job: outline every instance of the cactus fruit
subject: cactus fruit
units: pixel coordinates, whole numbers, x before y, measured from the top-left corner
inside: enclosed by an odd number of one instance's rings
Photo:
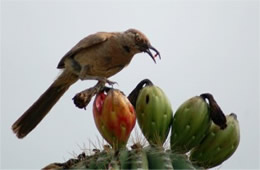
[[[151,145],[155,145],[162,146],[166,139],[168,135],[170,129],[172,118],[172,110],[171,105],[167,97],[164,93],[159,87],[151,85],[149,85],[141,89],[136,102],[136,112],[138,123],[143,133],[147,140]]]
[[[174,116],[172,126],[172,130],[170,142],[172,151],[176,152],[177,153],[185,153],[189,151],[191,149],[199,144],[205,136],[210,127],[211,123],[208,104],[207,103],[203,98],[199,96],[194,96],[196,97],[191,98],[182,104],[177,110]]]
[[[95,149],[93,155],[85,155],[85,153],[80,154],[77,158],[71,159],[64,163],[54,163],[47,166],[43,169],[142,169],[198,169],[211,168],[220,164],[231,156],[237,148],[239,143],[239,125],[235,113],[225,116],[221,109],[217,104],[212,95],[208,93],[201,94],[190,99],[183,103],[177,110],[173,118],[171,105],[163,91],[158,87],[154,86],[150,80],[146,79],[139,83],[127,98],[118,90],[103,88],[98,89],[94,94],[98,93],[93,104],[93,114],[96,125],[99,131],[104,138],[112,147],[105,145],[103,151]],[[132,146],[130,151],[126,146],[130,133],[135,124],[136,118],[143,134],[149,143],[149,146],[141,146],[138,142]],[[170,141],[171,149],[166,150],[164,143],[172,126]]]
[[[193,163],[206,168],[210,168],[219,165],[233,154],[237,148],[240,140],[240,136],[239,125],[236,115],[232,113],[231,115],[226,116],[227,122],[227,127],[224,129],[222,129],[217,126],[213,123],[212,123],[209,131],[207,135],[200,145],[194,148],[191,152],[190,159]]]
[[[126,97],[119,90],[111,89],[105,95],[105,92],[101,92],[97,95],[93,104],[93,112],[96,126],[101,134],[104,138],[114,149],[118,149],[125,146],[127,142],[131,132],[135,125],[136,119],[135,111],[132,105]]]

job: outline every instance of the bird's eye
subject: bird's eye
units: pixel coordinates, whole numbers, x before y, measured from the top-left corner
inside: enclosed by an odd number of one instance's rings
[[[137,42],[141,41],[141,39],[139,35],[140,34],[136,34],[135,38]]]

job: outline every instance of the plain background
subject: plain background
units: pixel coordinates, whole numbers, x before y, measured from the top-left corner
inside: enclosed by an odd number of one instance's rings
[[[17,139],[10,129],[12,124],[48,87],[61,71],[56,69],[57,64],[63,55],[82,38],[98,31],[124,31],[130,28],[136,28],[145,33],[152,43],[161,53],[162,59],[155,64],[146,53],[136,55],[129,66],[110,79],[119,83],[117,87],[128,95],[138,82],[145,78],[149,78],[158,86],[164,90],[171,102],[174,111],[187,99],[205,92],[212,93],[224,112],[228,114],[232,112],[237,114],[241,130],[241,138],[239,147],[233,156],[218,168],[223,169],[259,169],[259,36],[259,0],[216,0],[190,1],[186,0],[168,1],[148,1],[131,0],[127,1],[107,1],[103,0],[81,1],[22,0],[12,1],[4,0],[1,4],[1,124],[1,168],[8,169],[25,168],[41,168],[52,162],[63,162],[80,153],[86,148],[101,147],[103,143],[93,121],[92,102],[86,110],[81,110],[75,107],[71,99],[76,93],[93,85],[94,81],[80,81],[73,85],[55,106],[41,124],[25,138],[21,140]]]

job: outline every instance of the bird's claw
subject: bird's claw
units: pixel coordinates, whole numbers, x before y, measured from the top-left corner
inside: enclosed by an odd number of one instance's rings
[[[114,81],[112,81],[108,79],[104,78],[106,79],[103,79],[99,80],[101,83],[106,84],[106,83],[113,87],[113,85],[117,84],[118,86],[118,83]]]
[[[106,84],[107,82],[110,86],[114,87],[112,86],[116,84],[117,86],[118,84],[118,83],[114,81],[111,81],[107,79]]]

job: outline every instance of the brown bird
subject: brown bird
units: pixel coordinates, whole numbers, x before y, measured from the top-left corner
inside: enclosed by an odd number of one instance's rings
[[[78,79],[83,80],[97,80],[102,82],[111,84],[113,82],[107,79],[120,71],[129,64],[134,55],[138,53],[144,52],[148,53],[155,62],[155,57],[160,55],[158,51],[151,45],[147,37],[139,31],[135,29],[130,29],[124,32],[100,32],[90,35],[83,39],[70,50],[59,62],[57,68],[64,70],[61,74],[51,85],[25,113],[12,125],[12,129],[18,138],[23,138],[35,128],[72,84],[74,84]],[[157,52],[154,56],[150,50]]]

